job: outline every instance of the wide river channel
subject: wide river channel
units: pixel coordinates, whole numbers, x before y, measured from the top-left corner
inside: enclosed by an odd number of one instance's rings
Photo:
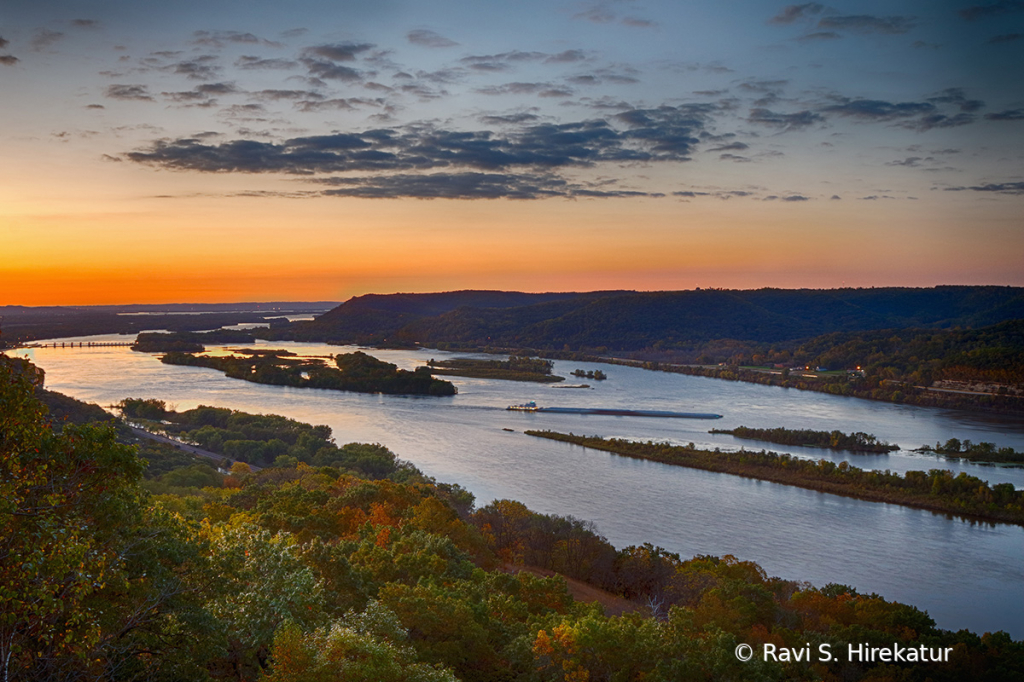
[[[279,415],[332,427],[336,442],[380,442],[439,480],[459,483],[476,494],[478,506],[503,497],[522,501],[535,511],[589,519],[617,548],[649,542],[688,557],[699,554],[730,555],[759,563],[769,574],[814,584],[840,583],[925,609],[943,629],[1007,630],[1016,639],[1024,638],[1024,527],[979,523],[895,505],[867,502],[771,483],[642,461],[523,435],[527,428],[735,449],[762,447],[806,457],[845,461],[859,467],[900,471],[944,468],[1024,488],[1024,469],[953,462],[908,450],[954,437],[1024,449],[1024,420],[858,400],[795,390],[577,362],[555,362],[555,373],[566,377],[565,384],[590,383],[591,389],[559,388],[555,385],[449,377],[460,389],[455,397],[384,396],[259,385],[227,378],[213,369],[163,365],[155,354],[137,353],[123,347],[18,350],[45,370],[47,388],[108,407],[126,397],[159,398],[183,411],[201,404]],[[906,449],[886,455],[860,455],[809,448],[776,446],[707,433],[710,428],[731,428],[739,425],[867,432]],[[534,399],[538,405],[708,412],[724,415],[715,421],[511,412],[505,407]],[[455,355],[439,351],[370,351],[372,355],[407,369]],[[355,349],[306,343],[258,342],[257,347],[285,348],[305,355],[330,355]],[[574,368],[604,370],[607,381],[579,380],[569,374]],[[109,336],[82,339],[127,341],[131,337]]]

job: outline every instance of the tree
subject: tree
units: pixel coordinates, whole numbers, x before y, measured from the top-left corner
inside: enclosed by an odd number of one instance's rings
[[[149,679],[157,677],[152,667],[129,672],[142,649],[152,654],[187,645],[168,630],[196,620],[180,611],[192,590],[181,578],[181,566],[196,556],[195,545],[179,520],[149,509],[147,494],[138,486],[145,466],[132,447],[118,443],[112,426],[67,425],[56,434],[46,420],[45,408],[33,398],[32,374],[17,370],[7,358],[0,358],[0,604],[0,678],[5,682],[26,679],[64,679],[109,676],[116,668],[120,679]]]

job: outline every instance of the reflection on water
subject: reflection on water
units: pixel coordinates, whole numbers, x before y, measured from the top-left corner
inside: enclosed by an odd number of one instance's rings
[[[1024,488],[1024,470],[946,461],[929,455],[902,451],[879,456],[764,444],[707,433],[709,428],[775,427],[868,432],[909,449],[955,437],[1024,449],[1024,420],[880,403],[800,391],[579,362],[555,362],[555,373],[568,377],[573,369],[602,369],[610,378],[588,390],[556,390],[550,385],[452,377],[460,394],[444,398],[371,395],[260,385],[230,379],[212,369],[163,365],[154,356],[121,348],[39,349],[22,352],[46,370],[48,388],[107,406],[129,396],[159,398],[184,410],[202,404],[287,416],[332,427],[337,441],[381,442],[439,480],[459,482],[477,495],[479,505],[501,497],[519,499],[537,511],[589,518],[615,546],[652,542],[684,555],[729,554],[760,563],[770,574],[817,584],[843,583],[926,609],[945,629],[1005,630],[1024,638],[1024,527],[973,523],[894,505],[871,503],[765,482],[635,460],[523,435],[524,429],[544,429],[732,449],[765,447],[806,457],[848,461],[855,466],[899,471],[944,468]],[[725,415],[715,421],[510,412],[505,407],[531,400],[539,405],[709,412]],[[375,356],[406,369],[454,355],[438,351],[370,351]],[[254,347],[284,348],[305,355],[327,355],[355,349],[318,344],[257,342]]]

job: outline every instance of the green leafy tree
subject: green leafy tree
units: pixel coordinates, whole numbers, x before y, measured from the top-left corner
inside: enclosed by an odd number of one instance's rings
[[[138,484],[144,466],[130,447],[117,443],[114,428],[68,425],[57,435],[48,426],[42,406],[35,400],[29,376],[15,372],[6,361],[0,364],[0,501],[0,601],[5,605],[0,613],[0,675],[5,680],[54,676],[71,661],[81,659],[103,639],[99,616],[104,606],[89,599],[111,581],[123,579],[125,531],[137,525],[143,513]]]

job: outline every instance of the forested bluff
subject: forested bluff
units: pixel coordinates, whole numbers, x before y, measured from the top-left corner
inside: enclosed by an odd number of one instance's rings
[[[754,562],[708,555],[685,559],[648,544],[616,550],[586,520],[538,514],[509,499],[476,508],[472,496],[457,485],[435,482],[379,444],[335,445],[327,427],[206,406],[178,414],[154,399],[133,399],[122,406],[135,419],[169,422],[214,449],[240,440],[261,446],[274,465],[255,474],[241,462],[224,474],[168,445],[129,442],[127,429],[98,409],[38,388],[38,375],[27,362],[0,359],[0,650],[3,680],[20,680],[524,680],[1004,680],[1024,678],[1024,645],[1005,634],[942,631],[922,610],[835,584],[819,587],[770,577]],[[740,642],[796,647],[858,643],[953,648],[948,664],[822,663],[740,662],[733,653]],[[598,602],[572,599],[582,586],[601,596]]]
[[[357,296],[309,321],[292,323],[260,313],[241,313],[269,323],[270,327],[237,333],[233,339],[190,331],[222,324],[215,315],[150,317],[146,321],[181,332],[175,348],[168,339],[139,338],[137,350],[197,352],[204,343],[246,343],[240,339],[292,340],[388,347],[413,347],[627,364],[647,369],[750,382],[883,401],[946,408],[1024,414],[1024,288],[994,286],[941,286],[928,288],[702,290],[665,292],[608,291],[531,294],[517,292],[475,291]],[[3,308],[5,330],[0,347],[34,339],[139,329],[139,319],[104,309],[31,309]],[[318,304],[290,304],[312,310]]]
[[[570,360],[628,364],[654,370],[750,382],[884,401],[938,407],[1024,414],[1024,290],[1015,287],[949,286],[920,289],[894,288],[814,290],[706,290],[667,292],[601,292],[558,294],[470,291],[423,294],[368,295],[354,298],[313,320],[252,331],[259,338],[392,347],[424,347],[456,351],[478,351]]]

